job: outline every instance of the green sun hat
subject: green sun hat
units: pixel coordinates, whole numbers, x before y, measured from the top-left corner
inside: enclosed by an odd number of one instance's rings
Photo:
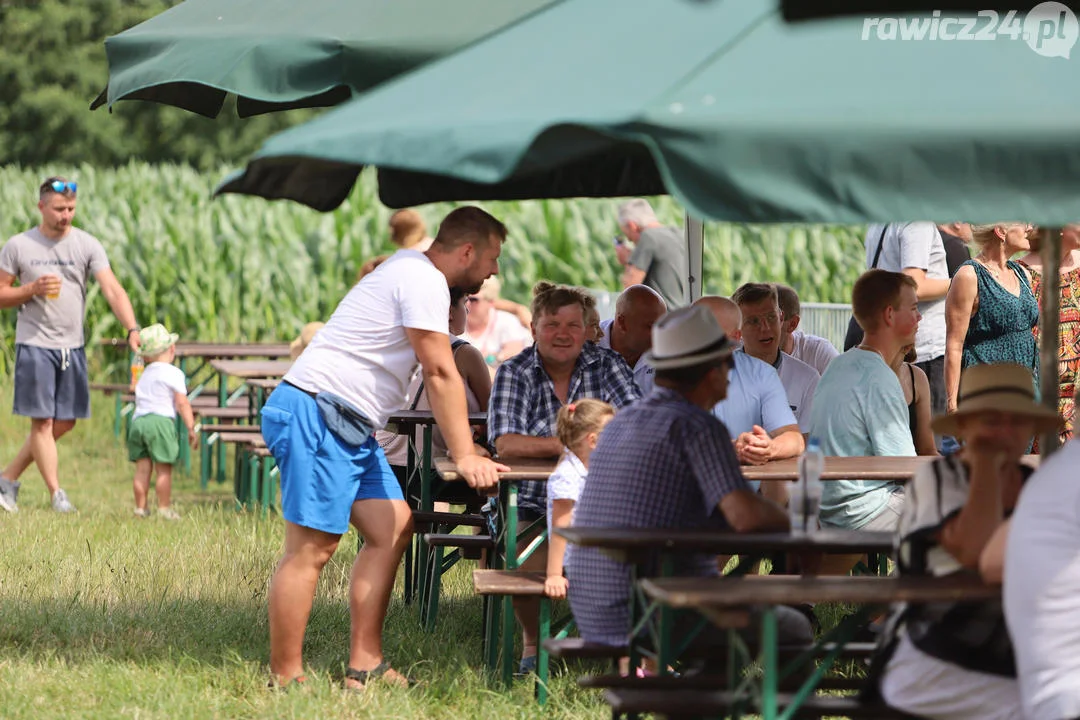
[[[141,344],[138,352],[142,357],[160,355],[177,342],[179,335],[175,333],[171,333],[161,324],[154,324],[140,331],[140,336]]]

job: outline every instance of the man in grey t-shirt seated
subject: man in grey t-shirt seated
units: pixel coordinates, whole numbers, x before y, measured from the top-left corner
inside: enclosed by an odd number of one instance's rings
[[[620,239],[616,240],[616,254],[620,263],[624,268],[622,282],[624,289],[639,284],[645,284],[660,294],[669,310],[688,305],[690,301],[688,283],[688,255],[683,233],[676,228],[660,224],[650,204],[644,199],[637,198],[619,205],[618,220],[621,232],[634,244],[632,248]]]
[[[95,277],[108,303],[126,332],[132,350],[140,347],[139,330],[129,298],[111,270],[104,249],[96,238],[72,225],[76,204],[77,183],[53,176],[40,185],[38,207],[42,219],[39,225],[9,239],[0,250],[0,308],[17,308],[14,413],[31,418],[30,437],[0,475],[0,507],[10,512],[17,511],[18,478],[34,461],[50,493],[53,510],[72,513],[75,509],[60,486],[56,441],[73,428],[77,420],[90,417],[89,392],[83,330],[88,280]]]

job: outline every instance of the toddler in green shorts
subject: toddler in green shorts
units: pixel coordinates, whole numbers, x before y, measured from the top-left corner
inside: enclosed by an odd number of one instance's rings
[[[135,463],[134,481],[135,515],[144,518],[149,517],[148,500],[150,476],[156,468],[155,488],[160,516],[168,520],[179,520],[179,515],[171,506],[171,481],[173,465],[179,456],[179,441],[174,421],[179,413],[187,429],[189,443],[194,450],[197,444],[192,408],[187,397],[186,380],[183,372],[172,364],[178,335],[170,333],[162,324],[155,324],[141,331],[141,346],[139,352],[145,362],[145,367],[135,387],[135,409],[128,436],[129,459]]]

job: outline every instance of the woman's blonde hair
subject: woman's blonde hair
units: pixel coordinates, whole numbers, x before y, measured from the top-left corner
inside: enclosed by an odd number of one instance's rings
[[[971,224],[972,238],[972,242],[976,245],[982,247],[994,241],[1000,242],[1004,239],[998,237],[995,232],[998,227],[1007,228],[1018,225],[1024,225],[1024,223],[1014,222],[997,222],[999,223],[987,224]]]
[[[560,442],[566,447],[572,449],[580,443],[588,434],[600,431],[605,421],[615,415],[615,407],[605,402],[594,399],[583,399],[565,405],[558,411],[556,425],[556,434]]]

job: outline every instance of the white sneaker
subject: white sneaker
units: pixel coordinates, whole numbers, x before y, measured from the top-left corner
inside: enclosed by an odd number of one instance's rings
[[[165,520],[174,521],[182,519],[178,513],[170,507],[158,508],[158,515]]]
[[[151,514],[149,510],[145,508],[134,508],[134,516],[141,518],[149,518]]]
[[[14,482],[0,476],[0,508],[13,513],[18,511],[17,502],[17,496],[20,483]]]
[[[64,490],[59,489],[53,494],[52,501],[52,507],[54,511],[62,513],[71,513],[76,512],[76,508],[69,501]]]

